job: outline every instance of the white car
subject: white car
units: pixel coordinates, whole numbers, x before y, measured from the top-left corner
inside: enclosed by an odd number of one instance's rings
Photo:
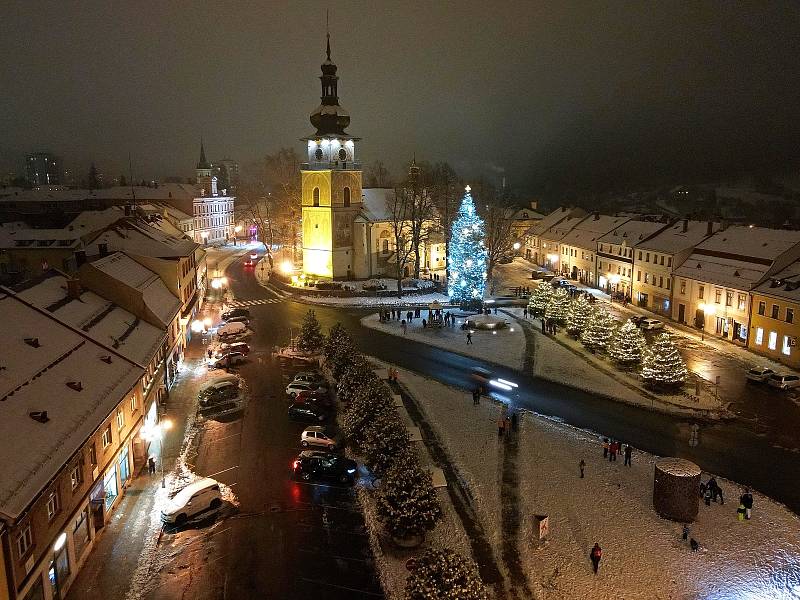
[[[293,381],[286,387],[286,394],[293,399],[300,391],[314,391],[327,392],[327,388],[321,385],[309,382]]]
[[[324,378],[319,374],[315,372],[299,372],[294,376],[293,382],[303,382],[316,384],[321,385],[325,383]]]
[[[336,440],[326,434],[323,427],[317,426],[309,426],[301,433],[301,446],[305,448],[309,446],[319,446],[327,449],[333,451],[337,445]]]
[[[646,318],[639,321],[639,328],[647,330],[655,330],[664,328],[664,324],[661,320]]]
[[[210,478],[204,478],[190,484],[178,492],[167,504],[161,512],[161,518],[163,523],[181,525],[189,519],[206,510],[219,508],[222,504],[222,500],[219,483],[215,480]]]
[[[800,387],[800,378],[796,375],[783,374],[773,373],[766,382],[771,386],[784,390],[792,388]]]
[[[772,369],[764,367],[755,367],[748,370],[746,374],[746,378],[750,381],[759,382],[763,382],[767,381],[774,372]]]
[[[232,351],[223,354],[212,361],[210,367],[219,369],[231,367],[239,365],[245,362],[245,357],[243,353],[236,351]]]

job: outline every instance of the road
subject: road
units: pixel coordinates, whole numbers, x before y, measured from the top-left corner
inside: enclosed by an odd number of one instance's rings
[[[259,285],[252,274],[236,262],[228,271],[230,284],[238,300],[273,298],[274,302],[252,308],[259,321],[259,329],[268,328],[276,343],[286,343],[291,327],[296,331],[305,313],[312,307],[324,328],[341,321],[363,352],[397,364],[447,384],[464,387],[466,400],[470,367],[483,366],[493,369],[496,373],[520,384],[519,393],[510,401],[517,406],[632,443],[636,447],[658,455],[679,456],[695,461],[704,469],[753,487],[786,504],[800,514],[800,464],[796,434],[790,439],[780,433],[782,445],[774,442],[771,427],[781,420],[780,414],[787,410],[795,420],[800,409],[787,400],[770,413],[771,421],[740,419],[701,425],[698,446],[690,447],[688,442],[693,421],[607,400],[566,386],[539,380],[521,373],[411,341],[361,327],[359,320],[368,311],[354,308],[313,307],[289,300],[278,302],[274,292]]]

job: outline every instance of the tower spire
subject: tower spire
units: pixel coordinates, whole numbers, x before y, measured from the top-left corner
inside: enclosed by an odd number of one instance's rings
[[[326,51],[327,60],[330,61],[331,59],[330,38],[329,27],[329,12],[326,8],[326,40],[327,44]]]
[[[200,159],[197,166],[198,169],[206,169],[211,168],[207,161],[205,153],[204,146],[203,136],[201,134],[200,155]]]

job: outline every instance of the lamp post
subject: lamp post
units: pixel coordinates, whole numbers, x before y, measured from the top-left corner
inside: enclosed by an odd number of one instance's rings
[[[237,244],[238,239],[238,235],[242,230],[242,226],[240,225],[236,225],[234,229],[234,246],[238,245]]]

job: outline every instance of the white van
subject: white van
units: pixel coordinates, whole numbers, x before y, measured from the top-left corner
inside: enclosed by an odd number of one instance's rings
[[[161,518],[164,523],[181,525],[190,518],[206,510],[219,508],[222,504],[222,499],[219,484],[216,480],[209,478],[204,478],[190,484],[178,492],[167,504],[161,512]]]
[[[231,322],[221,326],[217,330],[217,334],[221,340],[229,339],[235,336],[243,334],[247,330],[247,326],[243,323],[237,322]]]

